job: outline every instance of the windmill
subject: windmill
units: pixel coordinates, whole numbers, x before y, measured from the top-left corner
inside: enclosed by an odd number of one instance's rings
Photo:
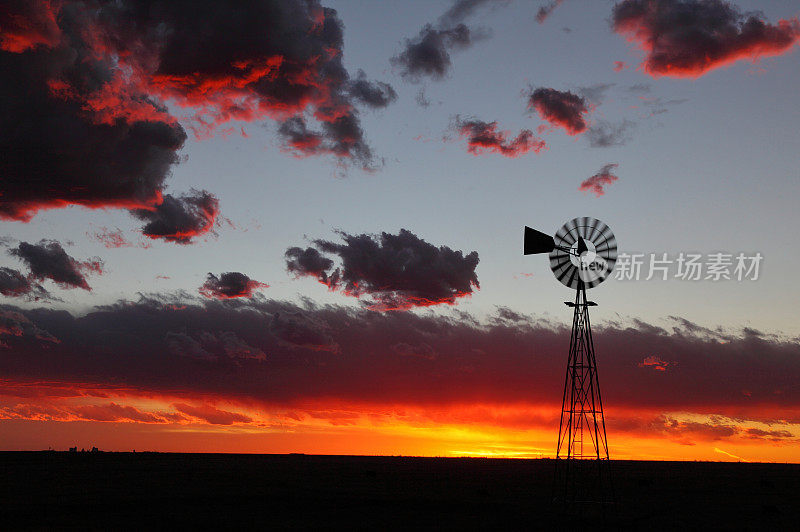
[[[586,290],[598,285],[612,272],[617,256],[616,240],[610,228],[599,219],[582,217],[568,221],[552,236],[525,226],[524,255],[549,253],[550,266],[556,278],[564,285],[575,290],[575,299],[564,303],[573,309],[573,321],[562,403],[556,455],[553,498],[566,504],[585,503],[611,503],[614,499],[608,469],[609,455],[604,415],[588,308],[597,304],[586,299]]]

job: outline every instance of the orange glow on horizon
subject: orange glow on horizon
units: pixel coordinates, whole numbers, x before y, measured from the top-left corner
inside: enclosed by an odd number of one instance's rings
[[[155,394],[126,389],[101,389],[50,383],[4,383],[0,404],[0,450],[32,450],[95,446],[108,451],[147,450],[169,452],[282,453],[527,458],[553,457],[559,408],[553,405],[511,404],[386,405],[344,403],[333,399],[321,402],[284,405],[269,405],[228,398]],[[800,424],[783,421],[744,421],[748,413],[713,414],[617,408],[610,404],[607,410],[608,438],[613,459],[800,462],[800,452],[797,445]],[[748,414],[763,420],[768,411]]]

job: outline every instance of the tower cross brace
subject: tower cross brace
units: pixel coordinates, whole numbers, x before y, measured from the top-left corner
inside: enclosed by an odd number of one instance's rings
[[[579,282],[574,302],[564,302],[574,309],[569,354],[565,379],[556,456],[556,474],[553,497],[567,503],[595,502],[600,503],[614,502],[608,471],[609,455],[605,423],[589,314],[589,307],[597,305],[586,298],[586,290],[583,282]]]

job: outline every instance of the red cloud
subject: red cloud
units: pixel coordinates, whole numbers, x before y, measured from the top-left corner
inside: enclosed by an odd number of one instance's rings
[[[61,35],[56,18],[57,13],[60,7],[60,0],[5,0],[8,5],[5,9],[0,9],[0,50],[16,53],[20,53],[38,46],[51,47],[57,45]]]
[[[575,135],[582,133],[587,129],[587,121],[590,110],[585,99],[569,91],[560,91],[550,88],[539,88],[530,92],[528,107],[537,111],[541,119],[545,120],[551,124],[565,129],[568,134]]]
[[[536,138],[530,130],[522,130],[516,138],[510,139],[507,131],[497,131],[498,122],[484,122],[476,119],[464,120],[457,116],[455,125],[460,135],[468,140],[468,151],[474,155],[480,155],[486,151],[500,154],[509,157],[517,157],[531,151],[538,153],[545,147],[545,142],[541,139]]]
[[[569,336],[563,327],[503,309],[483,323],[470,316],[375,312],[329,305],[319,307],[272,300],[184,301],[184,307],[167,309],[162,298],[97,307],[80,316],[47,309],[4,311],[3,359],[4,379],[0,384],[0,396],[35,397],[46,383],[52,383],[58,396],[95,397],[125,405],[112,397],[122,395],[171,395],[169,403],[194,404],[189,398],[204,398],[222,410],[211,398],[244,404],[288,405],[318,401],[362,404],[374,409],[382,405],[405,405],[426,408],[446,404],[538,405],[551,411],[560,405]],[[603,359],[603,394],[610,412],[640,411],[653,413],[627,430],[674,435],[702,430],[685,417],[651,423],[659,412],[691,412],[773,423],[776,429],[799,418],[800,347],[794,342],[750,334],[734,335],[708,330],[675,317],[666,329],[640,322],[599,326],[594,329],[597,350],[615,355]],[[667,371],[646,371],[639,367],[643,354],[655,348],[670,365]],[[226,416],[210,410],[190,412],[184,408],[184,414],[210,419],[212,415]],[[708,371],[709,364],[725,359],[712,376]]]
[[[324,8],[316,2],[253,3],[248,10],[213,1],[178,1],[146,0],[149,10],[126,1],[102,9],[101,16],[89,23],[90,47],[103,59],[115,58],[119,64],[114,81],[84,98],[84,105],[104,119],[137,117],[167,113],[159,102],[126,97],[127,88],[190,109],[189,126],[198,138],[210,137],[220,125],[233,121],[252,121],[266,118],[283,120],[309,113],[322,125],[324,139],[336,148],[326,151],[339,157],[354,158],[364,165],[370,163],[371,155],[364,141],[353,99],[362,102],[365,87],[374,98],[376,88],[389,94],[386,100],[367,99],[367,106],[383,106],[389,104],[395,91],[386,84],[372,84],[363,79],[351,80],[342,63],[342,27],[335,10]],[[215,23],[211,28],[207,24],[208,13],[213,13]]]
[[[619,165],[615,163],[604,165],[599,172],[583,181],[579,186],[579,190],[583,192],[593,192],[597,198],[605,194],[604,187],[613,183],[618,180],[618,177],[611,172]]]
[[[658,371],[665,371],[670,364],[670,363],[665,361],[654,355],[646,357],[643,361],[638,364],[638,367],[648,368],[648,367]]]
[[[0,97],[0,144],[4,145],[3,183],[0,189],[0,219],[28,221],[40,210],[77,205],[92,208],[150,209],[162,203],[164,184],[186,139],[186,132],[165,103],[188,110],[181,118],[198,137],[209,136],[223,123],[226,131],[234,131],[228,122],[300,117],[318,122],[319,145],[295,143],[292,147],[304,154],[326,153],[371,169],[374,161],[361,128],[357,104],[375,108],[387,105],[397,96],[388,84],[369,82],[363,74],[352,80],[342,63],[343,27],[335,11],[321,6],[317,0],[300,0],[249,2],[246,9],[214,0],[125,0],[89,3],[72,0],[13,0],[0,4],[0,71],[14,81]]]
[[[616,61],[615,60],[613,69],[615,72],[619,72],[628,68],[628,66],[625,62],[621,61]]]
[[[143,234],[152,239],[161,239],[179,244],[191,244],[196,237],[209,233],[213,228],[219,214],[219,201],[215,196],[206,191],[191,190],[189,194],[185,194],[177,197],[169,194],[165,195],[161,203],[148,209],[138,209],[130,211],[133,215],[146,223],[142,229]]]
[[[196,406],[180,403],[173,405],[179,412],[206,422],[210,424],[221,425],[231,425],[235,423],[250,423],[252,418],[239,413],[221,410],[211,405],[207,404]]]
[[[714,69],[742,60],[755,61],[762,57],[776,56],[790,51],[800,38],[800,23],[797,18],[779,21],[775,25],[762,20],[758,14],[742,14],[737,7],[723,0],[689,0],[678,2],[670,0],[626,0],[613,7],[613,22],[615,31],[637,45],[648,54],[640,67],[653,77],[666,76],[696,78]]]

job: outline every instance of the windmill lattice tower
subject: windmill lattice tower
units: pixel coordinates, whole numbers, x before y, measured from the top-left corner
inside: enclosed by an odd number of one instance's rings
[[[553,500],[569,505],[586,503],[613,504],[614,498],[609,469],[609,454],[602,400],[597,370],[597,365],[588,308],[597,304],[586,299],[586,291],[606,279],[613,269],[617,254],[616,239],[608,226],[597,219],[585,217],[573,219],[562,226],[553,237],[525,226],[524,254],[549,253],[551,269],[558,280],[566,286],[575,290],[575,299],[564,303],[574,310],[568,359],[565,377],[556,454]]]

